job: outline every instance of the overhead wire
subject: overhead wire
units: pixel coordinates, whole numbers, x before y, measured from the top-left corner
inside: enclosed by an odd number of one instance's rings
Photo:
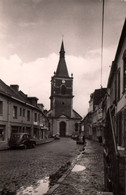
[[[103,43],[104,39],[104,4],[105,4],[104,0],[103,0],[102,7],[102,29],[101,42],[101,83],[100,84],[102,89],[102,84],[103,70],[103,45],[104,41]]]

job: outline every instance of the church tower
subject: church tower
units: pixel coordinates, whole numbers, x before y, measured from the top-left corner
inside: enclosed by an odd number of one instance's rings
[[[50,105],[50,109],[47,114],[51,124],[51,130],[53,135],[58,134],[61,136],[68,136],[72,135],[74,128],[77,132],[79,129],[79,120],[81,119],[80,115],[73,110],[73,76],[70,77],[68,71],[65,59],[65,55],[64,44],[62,40],[62,42],[60,52],[59,61],[56,72],[54,72],[54,76],[52,76],[51,81],[51,88]],[[75,127],[76,125],[76,129]]]
[[[73,77],[69,77],[69,76],[65,60],[65,56],[64,45],[62,41],[62,43],[60,52],[60,56],[58,66],[56,72],[52,78],[51,83],[51,98],[50,96],[51,102],[51,111],[52,109],[54,113],[53,113],[55,117],[59,117],[60,115],[64,115],[70,117],[71,117],[72,110],[73,92]]]

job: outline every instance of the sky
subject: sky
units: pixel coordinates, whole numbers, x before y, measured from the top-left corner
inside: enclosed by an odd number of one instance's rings
[[[73,74],[74,79],[73,80],[73,109],[75,110],[83,117],[87,114],[89,105],[90,94],[94,92],[94,90],[103,87],[107,87],[107,83],[112,62],[115,56],[121,33],[126,15],[126,0],[105,0],[104,13],[103,55],[102,74],[102,81],[101,78],[101,47],[102,25],[102,10],[103,0],[1,0],[0,3],[0,78],[8,85],[15,84],[19,84],[19,89],[29,96],[36,97],[40,100],[37,101],[44,104],[45,109],[49,110],[50,108],[51,78],[56,71],[59,59],[59,55],[62,39],[64,40],[65,57],[69,75]]]

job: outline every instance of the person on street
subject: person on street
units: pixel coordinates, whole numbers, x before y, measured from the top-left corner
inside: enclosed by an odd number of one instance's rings
[[[85,144],[85,136],[83,134],[83,144]]]

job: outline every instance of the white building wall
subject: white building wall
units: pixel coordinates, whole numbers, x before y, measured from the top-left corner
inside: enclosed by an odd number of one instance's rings
[[[124,93],[123,85],[124,75],[124,71],[123,62],[124,64],[123,57],[124,52],[126,49],[126,37],[120,54],[118,59],[117,66],[118,64],[118,69],[120,69],[120,100],[118,101],[117,108],[117,112],[119,112],[125,105],[126,107],[126,92]]]
[[[54,137],[56,134],[60,134],[60,124],[61,122],[65,122],[66,124],[66,136],[71,136],[75,131],[75,123],[79,123],[81,121],[77,120],[71,120],[73,119],[70,120],[65,117],[61,118],[55,119],[52,119],[52,122],[51,131],[54,131],[52,133]],[[79,132],[79,129],[78,130]]]

